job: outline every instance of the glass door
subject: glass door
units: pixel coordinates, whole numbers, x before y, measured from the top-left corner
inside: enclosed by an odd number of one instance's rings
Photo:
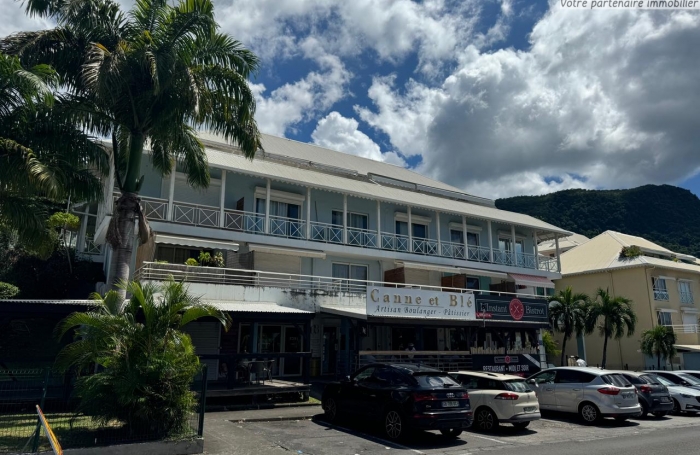
[[[301,352],[303,349],[303,343],[301,335],[296,327],[285,326],[283,329],[283,352],[292,353]],[[281,359],[281,376],[296,376],[301,375],[302,367],[302,358],[296,359],[289,358],[287,359]]]
[[[265,354],[284,352],[282,350],[282,327],[278,325],[264,325],[259,327],[259,352]],[[281,367],[278,361],[280,359],[275,359],[276,361],[272,363],[272,376],[278,376]]]

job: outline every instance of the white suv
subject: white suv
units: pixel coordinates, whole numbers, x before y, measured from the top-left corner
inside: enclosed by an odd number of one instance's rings
[[[527,427],[531,421],[540,419],[539,405],[536,395],[523,378],[517,376],[486,372],[459,371],[449,373],[452,377],[462,384],[468,391],[474,418],[474,424],[479,430],[486,431],[494,430],[501,423],[510,423],[519,430]]]

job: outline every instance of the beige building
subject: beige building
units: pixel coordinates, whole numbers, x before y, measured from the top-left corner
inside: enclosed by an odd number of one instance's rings
[[[561,254],[583,244],[587,242],[590,239],[580,234],[573,233],[571,235],[558,239],[558,247]],[[555,239],[544,241],[538,244],[538,250],[540,255],[548,257],[556,257],[557,253],[557,240]]]
[[[700,278],[700,266],[694,257],[674,252],[645,239],[612,231],[607,231],[561,255],[562,278],[555,281],[557,291],[570,286],[577,292],[583,292],[593,296],[598,288],[608,289],[613,296],[623,296],[632,300],[638,317],[638,324],[634,336],[608,342],[608,368],[621,368],[638,369],[655,367],[657,360],[644,357],[640,350],[641,333],[659,324],[672,327],[677,334],[679,355],[672,360],[674,368],[700,369],[700,341],[698,331],[698,285]],[[579,339],[570,340],[567,355],[579,355],[591,366],[599,365],[602,359],[603,337],[596,332]],[[642,254],[631,258],[621,258],[622,249],[636,246]]]

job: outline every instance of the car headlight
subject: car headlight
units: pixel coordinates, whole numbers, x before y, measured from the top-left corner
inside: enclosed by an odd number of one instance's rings
[[[695,397],[693,395],[685,394],[681,394],[682,397],[685,398],[691,399]]]

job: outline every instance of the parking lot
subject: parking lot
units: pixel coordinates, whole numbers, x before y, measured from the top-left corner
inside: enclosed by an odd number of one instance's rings
[[[466,430],[457,440],[448,440],[433,432],[418,432],[399,444],[386,441],[377,429],[355,422],[344,422],[337,425],[328,425],[320,413],[308,419],[259,422],[246,422],[225,420],[209,414],[210,423],[206,441],[206,452],[213,454],[243,454],[247,453],[266,454],[288,453],[321,455],[326,454],[375,454],[392,452],[436,455],[441,454],[463,455],[496,450],[500,453],[511,453],[520,455],[558,453],[569,455],[589,453],[622,455],[627,454],[699,454],[697,438],[700,416],[676,416],[657,419],[636,419],[621,423],[608,419],[595,426],[584,426],[575,417],[549,413],[542,420],[534,422],[526,431],[516,430],[511,425],[504,425],[492,434]],[[210,432],[217,430],[223,439],[219,439]]]

